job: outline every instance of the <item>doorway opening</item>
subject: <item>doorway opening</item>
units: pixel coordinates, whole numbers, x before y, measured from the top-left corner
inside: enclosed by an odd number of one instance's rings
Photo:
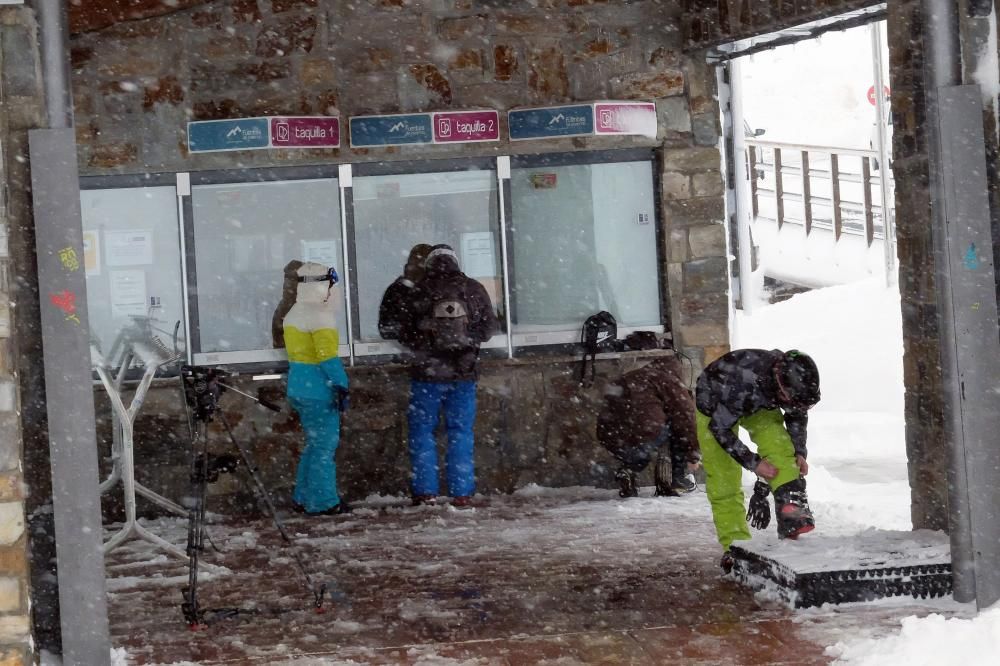
[[[911,529],[910,500],[905,449],[902,331],[893,222],[894,204],[891,152],[892,125],[889,112],[888,55],[884,22],[873,22],[728,60],[720,67],[729,170],[730,239],[736,260],[732,263],[732,347],[798,349],[814,356],[820,369],[823,400],[810,414],[809,435],[810,466],[809,493],[819,523],[827,512],[858,528]]]

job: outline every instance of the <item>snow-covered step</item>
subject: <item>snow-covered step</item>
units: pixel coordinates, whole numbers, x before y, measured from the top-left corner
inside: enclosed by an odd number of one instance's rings
[[[735,561],[733,577],[755,590],[764,590],[794,607],[802,608],[831,603],[859,602],[894,596],[935,597],[949,595],[952,589],[950,545],[946,534],[927,530],[907,531],[868,530],[853,536],[825,536],[815,533],[804,535],[797,541],[781,540],[771,531],[748,541],[735,542],[731,548]]]

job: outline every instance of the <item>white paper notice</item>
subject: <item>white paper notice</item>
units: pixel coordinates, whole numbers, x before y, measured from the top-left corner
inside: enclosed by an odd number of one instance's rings
[[[472,232],[461,234],[461,248],[460,257],[462,270],[467,276],[475,278],[486,277],[496,277],[497,271],[492,232]]]
[[[146,276],[144,270],[116,270],[109,271],[110,289],[110,298],[113,316],[120,318],[131,316],[144,316],[147,312]]]
[[[104,231],[104,246],[106,264],[110,267],[119,266],[130,266],[149,265],[153,263],[152,230],[131,230],[127,231]]]
[[[342,268],[343,259],[339,247],[340,243],[335,239],[328,240],[301,241],[302,253],[301,261],[306,262],[314,262],[327,266],[331,266],[337,268],[339,272]]]
[[[85,272],[86,276],[96,276],[101,274],[101,258],[99,238],[99,232],[96,230],[87,230],[83,232],[83,241]]]

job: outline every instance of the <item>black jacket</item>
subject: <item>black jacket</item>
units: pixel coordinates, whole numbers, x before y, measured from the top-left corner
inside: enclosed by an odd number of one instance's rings
[[[378,329],[380,335],[383,339],[392,340],[399,338],[400,330],[407,320],[412,306],[415,283],[400,275],[385,291],[379,309]]]
[[[422,280],[414,287],[412,306],[407,314],[406,321],[399,331],[399,340],[413,351],[415,356],[411,376],[418,381],[444,382],[476,380],[478,376],[479,345],[491,338],[498,329],[498,322],[491,301],[484,287],[477,281],[468,277],[449,262],[440,262],[447,265],[442,269],[429,269]],[[422,323],[425,318],[430,317],[433,304],[439,300],[452,298],[464,300],[469,312],[468,335],[470,342],[468,348],[448,352],[436,351]]]
[[[743,349],[729,352],[706,367],[698,380],[696,390],[696,404],[698,411],[710,418],[709,429],[724,450],[746,469],[754,472],[761,459],[742,442],[732,430],[740,419],[762,410],[782,409],[786,428],[791,438],[796,454],[807,457],[806,440],[807,412],[790,409],[780,403],[773,367],[784,356],[781,350]]]

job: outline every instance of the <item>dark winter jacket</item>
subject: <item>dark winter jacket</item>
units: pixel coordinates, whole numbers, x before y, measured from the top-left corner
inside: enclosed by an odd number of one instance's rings
[[[747,470],[754,471],[762,459],[742,442],[733,431],[740,419],[762,410],[783,409],[786,428],[791,438],[796,454],[807,457],[806,440],[807,412],[792,409],[780,403],[774,371],[775,364],[785,355],[779,350],[743,349],[729,352],[709,365],[698,379],[696,390],[696,403],[698,411],[710,418],[709,429],[724,450]]]
[[[627,373],[609,386],[605,393],[605,403],[597,421],[597,436],[601,444],[618,458],[623,451],[656,441],[665,427],[669,428],[668,444],[674,454],[682,453],[689,462],[699,462],[700,455],[696,432],[694,400],[684,381],[683,368],[676,355],[657,359],[643,367]]]
[[[480,344],[490,339],[498,329],[498,321],[488,294],[483,286],[460,271],[456,260],[449,255],[431,259],[424,277],[414,288],[412,306],[399,333],[399,340],[414,352],[412,377],[418,381],[444,382],[476,380]],[[438,351],[429,331],[434,304],[446,299],[462,300],[468,312],[467,346],[453,351]]]
[[[381,337],[388,340],[394,340],[399,338],[400,330],[408,318],[412,306],[415,284],[405,277],[400,276],[385,291],[379,309],[378,329]]]

